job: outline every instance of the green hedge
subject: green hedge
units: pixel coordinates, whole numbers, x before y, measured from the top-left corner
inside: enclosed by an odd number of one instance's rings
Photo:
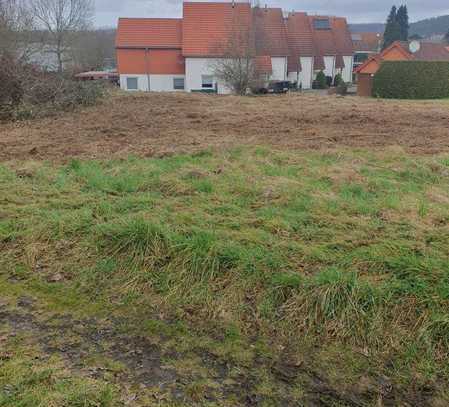
[[[449,62],[411,61],[384,61],[379,70],[374,76],[373,91],[373,96],[385,98],[412,99],[428,99],[445,98],[449,97]]]

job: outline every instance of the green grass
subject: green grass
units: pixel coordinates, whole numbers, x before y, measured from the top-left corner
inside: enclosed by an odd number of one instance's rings
[[[111,407],[120,405],[117,388],[101,380],[88,379],[74,374],[66,369],[62,360],[53,357],[49,360],[42,360],[40,353],[32,348],[20,344],[20,338],[2,345],[2,362],[0,362],[0,406],[45,407],[49,406],[86,407]]]
[[[116,161],[73,161],[65,166],[31,162],[33,177],[19,178],[15,173],[16,164],[0,166],[0,244],[4,254],[0,258],[0,267],[24,278],[35,278],[37,269],[42,281],[56,272],[66,277],[60,282],[81,297],[104,300],[128,306],[145,303],[161,307],[179,321],[188,322],[193,329],[219,330],[228,339],[253,337],[255,332],[263,339],[289,345],[295,352],[303,352],[306,344],[321,344],[321,349],[367,349],[377,369],[395,376],[397,382],[410,382],[419,377],[448,380],[449,322],[448,318],[449,290],[449,156],[419,157],[393,150],[388,152],[346,151],[331,153],[278,152],[260,147],[253,149],[238,149],[223,153],[207,153],[158,159],[131,159]],[[191,393],[201,394],[202,384],[196,384]]]

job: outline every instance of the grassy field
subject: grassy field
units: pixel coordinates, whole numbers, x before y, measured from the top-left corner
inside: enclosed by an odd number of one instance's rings
[[[329,151],[279,151],[270,147],[237,147],[224,151],[211,151],[161,158],[136,158],[101,160],[73,160],[61,164],[41,161],[13,161],[0,165],[0,406],[230,405],[355,405],[449,405],[449,361],[449,155],[417,156],[395,147],[379,151],[344,149]]]

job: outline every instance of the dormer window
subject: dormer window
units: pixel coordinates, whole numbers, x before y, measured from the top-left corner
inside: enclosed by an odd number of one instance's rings
[[[329,19],[325,18],[320,18],[318,19],[314,19],[314,28],[317,30],[328,30],[331,28],[330,25]]]

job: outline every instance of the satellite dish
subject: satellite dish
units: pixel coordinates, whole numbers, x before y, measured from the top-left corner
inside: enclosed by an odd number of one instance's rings
[[[421,47],[421,45],[419,41],[418,41],[415,40],[410,42],[409,47],[410,52],[414,54],[415,53],[419,51]]]

